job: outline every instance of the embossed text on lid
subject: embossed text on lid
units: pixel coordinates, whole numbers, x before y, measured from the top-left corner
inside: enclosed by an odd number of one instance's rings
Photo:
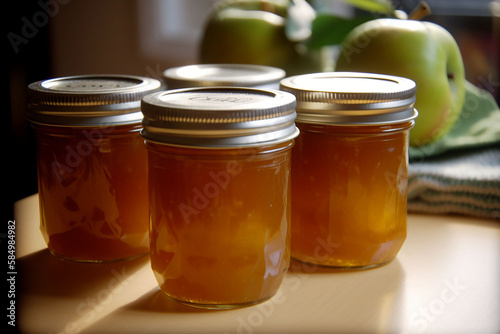
[[[161,86],[161,82],[155,79],[137,76],[117,75],[80,75],[50,79],[32,83],[28,87],[28,94],[29,108],[28,117],[32,122],[56,125],[87,126],[99,125],[104,123],[109,124],[125,124],[141,122],[142,116],[140,109],[141,100],[144,95],[158,90]]]
[[[294,121],[296,117],[295,107],[297,99],[291,94],[276,90],[269,90],[235,87],[212,87],[210,88],[193,88],[172,90],[150,94],[143,98],[142,109],[144,116],[144,126],[143,135],[146,139],[173,145],[201,147],[227,147],[259,145],[287,140],[295,137],[298,133]]]

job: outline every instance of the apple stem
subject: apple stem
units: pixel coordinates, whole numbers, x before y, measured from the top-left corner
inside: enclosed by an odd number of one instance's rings
[[[415,9],[408,15],[408,19],[413,20],[420,20],[425,17],[431,14],[430,6],[424,1],[421,1]]]

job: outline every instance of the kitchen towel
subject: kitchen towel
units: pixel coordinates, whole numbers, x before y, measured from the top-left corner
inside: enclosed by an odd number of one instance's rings
[[[500,110],[494,98],[488,91],[478,88],[467,82],[465,103],[460,117],[448,135],[437,141],[422,147],[410,147],[409,153],[410,157],[408,184],[408,212],[443,214],[460,214],[479,217],[491,218],[500,220]]]
[[[431,213],[440,214],[446,213],[461,214],[480,217],[500,219],[500,148],[494,147],[455,152],[417,163],[410,164],[408,183],[408,211],[413,212]]]

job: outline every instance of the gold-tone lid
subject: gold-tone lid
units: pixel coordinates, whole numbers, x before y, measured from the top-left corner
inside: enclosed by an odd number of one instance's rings
[[[29,104],[28,117],[30,122],[63,126],[92,126],[141,123],[142,119],[140,108],[141,100],[144,95],[151,93],[160,89],[162,83],[158,80],[144,77],[123,75],[81,75],[50,79],[32,83],[28,87],[28,100]]]
[[[293,76],[280,81],[280,89],[295,95],[297,99],[297,122],[342,125],[360,125],[397,123],[414,119],[418,114],[414,108],[416,88],[415,82],[407,78],[380,74],[349,72],[324,72]]]
[[[296,100],[293,95],[282,91],[237,87],[203,87],[172,90],[150,94],[144,97],[142,103],[142,111],[144,115],[142,136],[148,140],[173,145],[206,148],[227,148],[242,147],[271,144],[283,142],[294,138],[299,134],[294,122],[296,115]]]

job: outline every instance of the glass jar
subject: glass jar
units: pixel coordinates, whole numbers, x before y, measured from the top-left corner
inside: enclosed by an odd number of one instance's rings
[[[295,96],[279,91],[227,87],[223,88],[197,88],[174,90],[147,95],[143,100],[144,124],[143,131],[149,158],[150,214],[150,254],[152,269],[162,291],[172,299],[194,307],[220,309],[248,306],[271,298],[277,291],[289,266],[290,250],[290,153],[298,130],[295,125]]]
[[[29,119],[35,131],[37,147],[38,183],[41,225],[41,231],[51,253],[61,258],[74,261],[99,262],[134,258],[148,253],[149,212],[147,166],[147,153],[140,132],[142,126],[141,99],[146,94],[156,91],[162,85],[158,80],[131,76],[107,75],[86,75],[57,78],[29,84]]]
[[[190,65],[171,68],[164,71],[163,76],[168,89],[172,89],[196,87],[231,86],[267,89],[279,89],[279,83],[286,75],[284,70],[274,67],[250,64],[200,64],[196,65]]]
[[[297,97],[297,125],[301,132],[293,150],[292,167],[292,225],[291,254],[297,260],[317,265],[350,269],[360,269],[380,266],[393,260],[406,239],[406,217],[409,132],[418,113],[414,108],[416,85],[412,80],[399,77],[362,73],[336,72],[302,75],[284,79],[281,83],[281,89],[292,93]]]

